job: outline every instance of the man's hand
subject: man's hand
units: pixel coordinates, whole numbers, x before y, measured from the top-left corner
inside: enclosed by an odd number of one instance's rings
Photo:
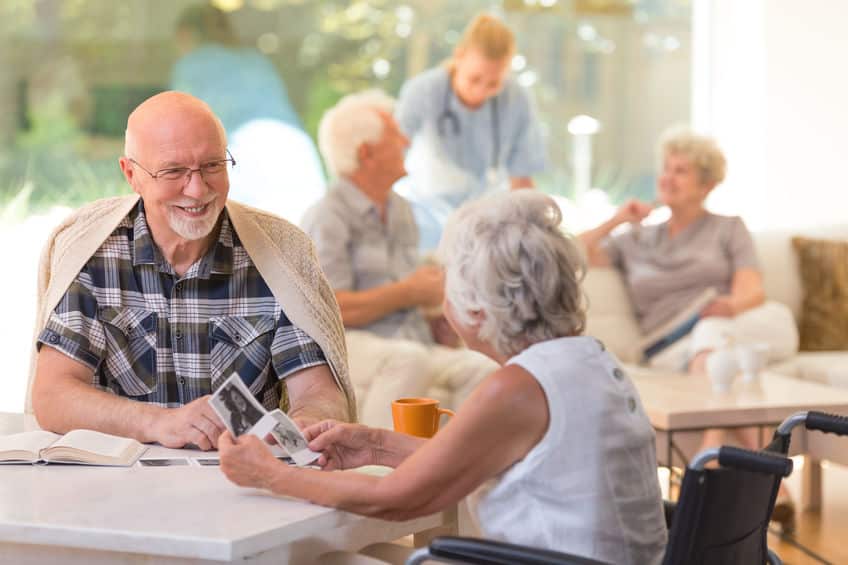
[[[420,306],[438,306],[443,302],[444,296],[444,272],[441,266],[433,265],[423,265],[418,268],[404,280],[408,290],[416,303]]]
[[[287,465],[277,460],[258,437],[248,434],[243,435],[236,439],[232,438],[227,430],[215,439],[219,449],[221,471],[235,484],[245,487],[268,488],[276,466]]]
[[[652,212],[653,206],[635,199],[630,199],[621,206],[616,213],[615,217],[618,223],[635,222],[640,222]]]
[[[179,408],[171,409],[165,409],[154,422],[153,429],[153,439],[165,447],[174,448],[181,448],[188,444],[194,444],[204,451],[216,448],[218,444],[218,439],[225,427],[216,414],[208,401],[211,396],[207,395],[197,399]]]
[[[724,317],[729,318],[735,316],[736,312],[735,306],[730,295],[724,295],[718,297],[701,311],[701,317]]]
[[[317,462],[324,470],[337,470],[354,468],[374,464],[380,464],[378,454],[381,448],[380,430],[359,424],[342,423],[332,420],[326,420],[303,430],[304,435],[309,442],[309,448],[313,451],[322,452]]]

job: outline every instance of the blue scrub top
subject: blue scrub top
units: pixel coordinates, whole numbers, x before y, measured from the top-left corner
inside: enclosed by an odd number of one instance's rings
[[[398,184],[397,190],[411,202],[421,234],[421,250],[426,251],[436,248],[446,220],[451,213],[466,201],[495,189],[487,178],[487,170],[498,166],[505,183],[509,178],[531,176],[544,170],[547,163],[545,147],[529,94],[512,78],[507,79],[501,92],[497,95],[496,112],[492,111],[492,99],[487,100],[481,107],[472,110],[463,105],[451,88],[448,69],[441,66],[429,70],[407,81],[401,90],[396,110],[396,118],[401,129],[412,143],[407,160],[408,177]],[[449,119],[442,118],[447,106],[456,118],[458,133]],[[495,159],[495,131],[500,139],[498,154]]]

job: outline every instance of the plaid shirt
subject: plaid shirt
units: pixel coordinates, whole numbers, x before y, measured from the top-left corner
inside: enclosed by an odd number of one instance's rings
[[[308,335],[290,322],[232,229],[225,210],[216,244],[180,278],[153,243],[141,201],[89,260],[59,302],[38,339],[39,346],[45,343],[93,369],[92,385],[124,397],[170,407],[180,406],[214,391],[232,372],[236,371],[267,409],[276,408],[280,401],[283,378],[301,369],[326,363],[322,350]]]

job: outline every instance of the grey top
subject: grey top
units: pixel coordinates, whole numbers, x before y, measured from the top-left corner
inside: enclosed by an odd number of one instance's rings
[[[640,226],[625,233],[606,238],[603,245],[613,264],[624,276],[636,314],[643,331],[650,332],[671,318],[708,288],[715,288],[720,295],[730,293],[733,275],[742,268],[759,269],[752,237],[741,218],[707,213],[672,238],[669,235],[667,222],[652,226]]]
[[[418,247],[418,231],[409,204],[393,191],[388,200],[385,224],[381,220],[376,205],[358,188],[347,179],[338,179],[332,183],[326,195],[307,211],[302,222],[303,229],[313,240],[321,266],[333,290],[362,291],[401,280],[413,272],[419,264]],[[429,325],[417,307],[397,311],[362,328],[384,337],[409,339],[426,343],[434,342]]]

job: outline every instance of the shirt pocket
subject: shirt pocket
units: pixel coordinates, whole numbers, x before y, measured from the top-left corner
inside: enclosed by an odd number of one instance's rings
[[[102,365],[106,380],[105,385],[110,386],[112,381],[116,382],[127,396],[143,396],[151,394],[157,385],[157,335],[158,315],[154,312],[134,308],[100,307],[98,311],[98,319],[103,323],[106,346],[105,358]]]
[[[212,390],[216,390],[232,372],[236,372],[255,395],[259,390],[253,390],[262,385],[257,380],[269,364],[271,359],[271,345],[274,331],[276,327],[275,317],[268,315],[246,317],[234,316],[217,316],[209,318],[210,354],[210,373]]]

